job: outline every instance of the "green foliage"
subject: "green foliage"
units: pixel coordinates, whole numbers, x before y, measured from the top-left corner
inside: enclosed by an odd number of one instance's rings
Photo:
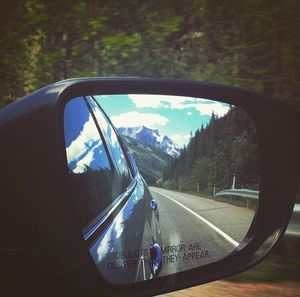
[[[8,9],[2,11],[0,22],[0,94],[2,106],[44,85],[66,78],[84,76],[151,76],[206,80],[251,88],[293,103],[299,102],[300,92],[300,2],[296,0],[264,0],[260,1],[246,0],[238,3],[233,0],[223,1],[209,0],[163,1],[113,0],[101,1],[71,0],[46,2],[39,0],[22,0],[8,5]]]
[[[246,0],[238,2],[234,0],[221,1],[213,0],[168,0],[164,1],[118,0],[62,0],[47,2],[40,0],[7,1],[6,9],[0,10],[0,108],[29,93],[43,86],[66,78],[86,76],[138,76],[163,77],[204,80],[253,89],[289,102],[300,109],[300,0],[294,0]],[[214,182],[229,186],[232,171],[246,178],[240,183],[246,187],[257,187],[256,169],[250,165],[257,162],[256,149],[247,130],[234,135],[229,129],[220,139],[218,132],[212,133],[212,129],[221,129],[218,125],[211,124],[205,131],[197,131],[188,148],[183,150],[180,158],[170,165],[170,175],[166,181],[173,188],[195,188],[187,177],[191,172],[193,181],[199,178],[200,171],[191,171],[196,160],[200,159],[207,168],[211,168],[205,185],[201,185],[206,192]],[[202,138],[207,137],[207,143],[198,142],[200,133]],[[232,137],[232,146],[226,142],[227,137]],[[241,175],[246,167],[249,174]],[[218,153],[211,155],[218,147]],[[171,171],[176,167],[179,171]]]
[[[207,127],[197,130],[195,134],[191,139],[187,147],[182,150],[178,159],[174,160],[164,173],[163,183],[166,188],[179,189],[189,191],[196,191],[198,186],[200,192],[212,195],[214,184],[218,190],[228,189],[232,186],[233,174],[237,174],[237,180],[236,187],[242,188],[259,189],[259,168],[259,157],[255,129],[249,117],[244,110],[234,107],[224,117],[219,119],[213,114]]]
[[[196,185],[198,182],[199,186],[199,189],[203,189],[201,190],[207,189],[209,182],[209,176],[206,174],[211,171],[212,166],[211,165],[211,161],[209,158],[205,157],[198,159],[193,167],[190,177],[192,184]]]

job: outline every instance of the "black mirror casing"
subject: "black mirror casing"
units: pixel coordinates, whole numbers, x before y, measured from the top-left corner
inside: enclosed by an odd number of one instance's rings
[[[246,270],[262,260],[283,235],[289,221],[293,208],[300,176],[299,115],[277,100],[246,90],[202,82],[158,79],[128,78],[86,78],[62,81],[39,90],[6,107],[0,113],[1,156],[1,207],[0,222],[2,238],[0,248],[1,267],[0,273],[5,285],[1,290],[7,295],[13,295],[17,292],[31,291],[32,295],[93,296],[149,296],[215,280]],[[67,176],[66,157],[64,140],[63,119],[64,107],[69,100],[76,97],[99,93],[104,94],[159,94],[208,98],[242,107],[247,111],[256,126],[260,151],[260,198],[255,218],[244,240],[235,251],[222,260],[202,267],[148,281],[126,285],[114,285],[107,282],[98,271],[88,251],[79,226]]]

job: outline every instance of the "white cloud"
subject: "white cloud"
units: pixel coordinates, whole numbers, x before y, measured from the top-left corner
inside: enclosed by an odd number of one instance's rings
[[[73,171],[75,173],[80,173],[84,172],[85,168],[91,164],[94,159],[94,147],[93,150],[89,151],[86,155],[86,156],[81,159],[77,162],[76,166]]]
[[[130,94],[128,95],[131,100],[136,106],[138,108],[145,108],[143,107],[152,108],[159,108],[163,107],[162,100],[162,96],[158,95],[137,94],[136,94]]]
[[[167,95],[145,94],[128,94],[128,95],[131,100],[136,106],[138,108],[165,108],[180,109],[189,108],[185,105],[189,103],[202,102],[211,102],[210,100],[199,98],[188,97],[180,96]]]
[[[219,102],[201,98],[197,98],[180,96],[162,95],[148,94],[129,94],[128,96],[137,108],[159,108],[182,109],[193,108],[197,110],[201,115],[211,115],[213,111],[217,116],[222,117],[227,113],[229,109],[229,105]],[[190,111],[186,115],[193,115]]]
[[[95,156],[99,155],[100,159],[103,152],[101,148],[102,143],[99,137],[99,134],[93,119],[91,115],[90,115],[87,122],[84,125],[81,132],[79,134],[76,139],[74,139],[66,149],[68,163],[76,162],[75,166],[73,170],[74,173],[81,173],[85,171],[86,167],[89,167],[95,159]]]
[[[192,112],[188,111],[190,112],[187,112],[187,115],[190,116],[192,115]]]
[[[141,113],[134,111],[130,112],[129,112],[114,116],[111,119],[113,123],[116,127],[135,127],[144,125],[150,128],[155,128],[158,126],[164,126],[169,120],[165,117],[161,115],[152,113]]]
[[[177,141],[182,139],[182,135],[176,134],[175,135],[171,135],[170,138],[174,141],[176,142]]]
[[[110,243],[115,240],[117,241],[122,236],[125,225],[124,212],[120,212],[119,214],[114,221],[113,225],[109,228],[107,230],[105,234],[102,238],[101,240],[101,244],[99,244],[97,248],[98,262],[101,262],[109,253],[113,252],[115,247]]]
[[[92,116],[90,115],[88,120],[84,125],[82,130],[76,139],[72,141],[70,145],[66,148],[68,163],[81,159],[79,158],[88,151],[95,140],[99,139],[99,135],[94,122]]]
[[[189,141],[190,138],[190,134],[173,134],[175,135],[171,135],[170,138],[176,143],[180,146],[186,145]]]
[[[221,117],[225,115],[229,110],[229,106],[228,105],[224,105],[221,103],[215,103],[211,104],[197,104],[195,107],[196,110],[202,115],[207,115],[211,116],[212,112],[219,117]]]

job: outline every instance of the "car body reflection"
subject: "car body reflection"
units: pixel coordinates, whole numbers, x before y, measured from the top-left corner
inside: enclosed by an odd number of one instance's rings
[[[153,199],[144,180],[139,173],[132,158],[124,145],[119,141],[117,133],[105,115],[91,97],[80,97],[71,100],[66,106],[64,114],[66,155],[68,164],[70,181],[74,192],[74,202],[77,208],[79,221],[82,227],[82,233],[94,262],[105,279],[114,284],[126,284],[153,278],[161,269],[162,261],[161,257],[154,262],[150,255],[150,247],[159,247],[161,243],[158,209],[157,204],[155,210],[151,207]]]

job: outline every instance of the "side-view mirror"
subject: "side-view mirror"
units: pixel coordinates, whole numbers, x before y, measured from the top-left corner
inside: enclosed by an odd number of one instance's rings
[[[100,79],[71,79],[45,87],[0,111],[1,155],[1,216],[0,273],[4,285],[1,290],[10,296],[22,291],[41,296],[46,287],[49,295],[80,296],[149,296],[208,282],[246,270],[262,260],[283,236],[293,209],[300,176],[300,145],[298,137],[299,115],[277,100],[246,90],[201,82],[158,79],[126,78]]]

